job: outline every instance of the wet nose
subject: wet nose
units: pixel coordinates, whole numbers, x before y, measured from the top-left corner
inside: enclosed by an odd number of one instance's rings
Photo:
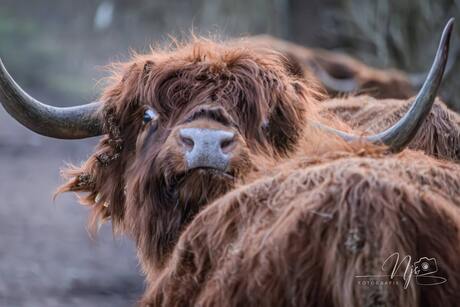
[[[213,168],[223,171],[227,168],[229,161],[231,152],[235,146],[235,135],[233,132],[222,130],[216,130],[200,128],[184,128],[179,131],[180,140],[185,149],[185,156],[187,163],[189,169],[204,167],[205,168]]]

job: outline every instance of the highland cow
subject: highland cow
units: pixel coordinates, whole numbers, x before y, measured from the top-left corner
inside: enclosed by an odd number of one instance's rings
[[[348,55],[317,48],[309,48],[276,38],[269,35],[252,36],[245,42],[255,46],[264,46],[279,51],[291,61],[298,71],[315,79],[327,90],[328,94],[334,96],[346,94],[351,95],[364,94],[381,99],[391,98],[398,99],[405,99],[409,98],[415,94],[414,88],[418,88],[420,84],[412,79],[408,74],[396,69],[377,69],[369,66]]]
[[[0,64],[0,89],[3,95],[2,104],[11,115],[31,130],[50,137],[71,139],[103,135],[93,155],[82,165],[69,168],[64,171],[68,181],[58,192],[78,191],[82,203],[92,208],[92,225],[110,219],[116,232],[126,233],[135,240],[148,287],[141,305],[165,306],[204,305],[238,306],[274,305],[347,306],[361,302],[382,303],[415,306],[423,299],[430,304],[452,302],[459,279],[456,274],[458,255],[458,212],[459,170],[457,164],[438,160],[404,148],[410,143],[429,113],[442,79],[453,22],[449,20],[427,80],[405,115],[391,126],[375,134],[366,135],[329,114],[321,114],[320,92],[313,81],[300,74],[286,57],[269,49],[196,39],[175,49],[136,56],[128,63],[120,64],[99,102],[73,108],[55,108],[39,102],[26,94]],[[354,275],[375,273],[377,264],[387,251],[397,251],[417,257],[430,251],[442,264],[440,273],[449,280],[448,285],[422,293],[410,285],[408,299],[397,298],[393,290],[357,291],[351,284]],[[443,233],[442,238],[435,240],[434,232]],[[317,284],[310,278],[319,278]]]
[[[356,97],[341,98],[325,100],[321,105],[322,110],[321,113],[325,116],[335,115],[347,123],[353,128],[368,133],[375,133],[388,127],[395,123],[407,110],[410,106],[411,100],[400,100],[392,99],[378,100],[368,96],[358,96]],[[436,100],[432,109],[412,141],[409,143],[408,148],[416,150],[422,150],[427,154],[442,159],[451,160],[458,163],[460,162],[460,114],[450,110],[441,100]]]
[[[336,153],[295,159],[279,167],[274,176],[267,176],[228,194],[211,204],[198,215],[180,238],[167,266],[150,285],[143,302],[147,306],[342,306],[350,307],[393,306],[457,306],[459,300],[460,274],[460,166],[437,161],[420,153],[406,151],[394,156],[366,154],[364,158],[352,153]],[[424,257],[436,260],[438,272],[429,276],[414,277],[406,268]],[[401,267],[396,271],[395,278],[389,278],[396,263],[396,251],[400,256]]]

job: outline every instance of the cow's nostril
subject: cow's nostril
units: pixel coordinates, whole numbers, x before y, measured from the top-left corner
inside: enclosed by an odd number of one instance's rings
[[[189,151],[193,150],[194,144],[194,142],[192,138],[184,136],[185,135],[180,135],[180,140],[184,147]]]
[[[226,154],[230,152],[235,148],[236,144],[235,138],[233,137],[230,138],[222,140],[220,145],[223,153],[227,153]]]

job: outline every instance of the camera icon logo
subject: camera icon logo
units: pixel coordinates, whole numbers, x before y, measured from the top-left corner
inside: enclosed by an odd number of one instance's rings
[[[421,257],[418,261],[414,262],[413,266],[414,270],[413,271],[416,276],[422,276],[432,274],[437,272],[438,271],[438,267],[436,261],[436,259],[434,258]]]

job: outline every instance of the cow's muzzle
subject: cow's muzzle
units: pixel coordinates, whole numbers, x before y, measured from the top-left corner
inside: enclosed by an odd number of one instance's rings
[[[182,128],[179,132],[179,141],[184,149],[185,158],[188,170],[199,168],[209,168],[218,170],[223,172],[227,171],[232,152],[236,146],[235,133],[230,131],[201,128]]]

